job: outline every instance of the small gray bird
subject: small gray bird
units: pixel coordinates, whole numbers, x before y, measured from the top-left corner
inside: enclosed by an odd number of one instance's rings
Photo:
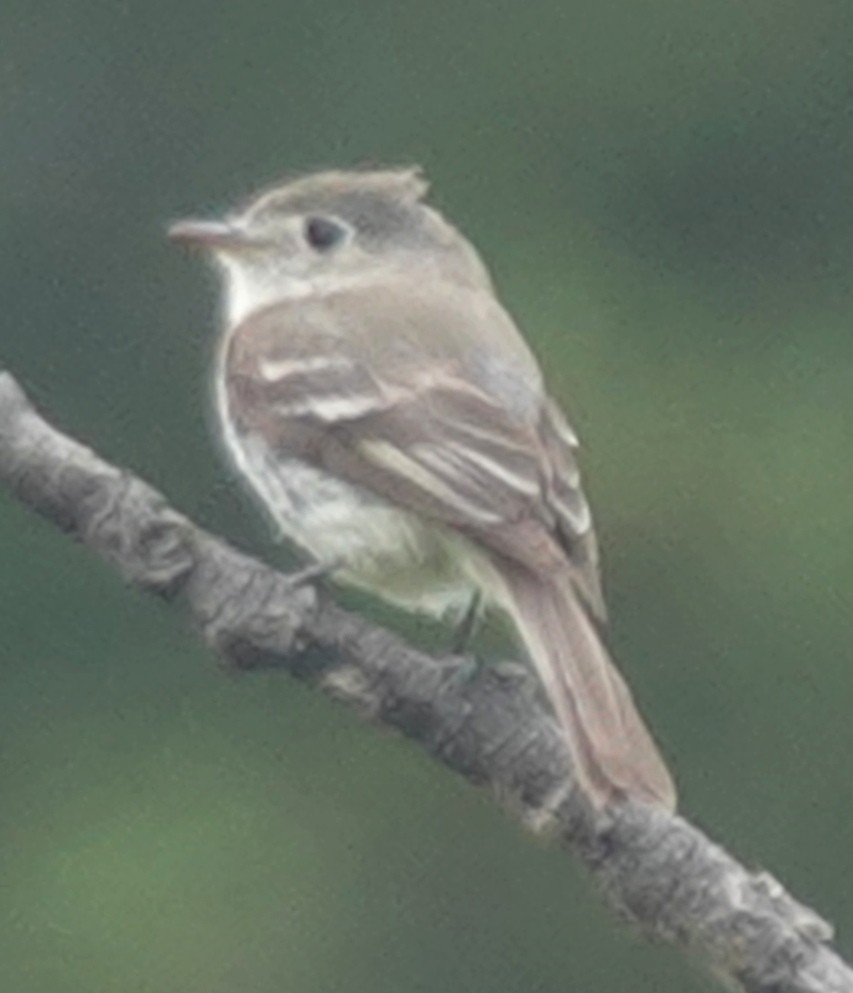
[[[183,220],[170,228],[173,239],[211,251],[225,280],[225,326],[216,363],[216,399],[223,437],[233,461],[286,536],[320,563],[334,565],[336,577],[405,608],[442,617],[465,614],[475,595],[509,615],[537,670],[569,745],[577,779],[597,808],[626,797],[674,809],[676,796],[669,773],[600,637],[604,613],[590,510],[579,484],[576,436],[545,389],[537,362],[495,294],[486,268],[469,242],[424,200],[427,186],[417,170],[407,169],[310,174],[261,193],[220,221]]]

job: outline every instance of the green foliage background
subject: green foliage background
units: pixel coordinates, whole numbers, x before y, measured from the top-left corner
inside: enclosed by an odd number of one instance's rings
[[[280,561],[262,521],[223,469],[208,427],[206,377],[215,312],[213,279],[162,239],[167,219],[216,209],[282,173],[329,164],[422,162],[434,182],[434,199],[479,245],[586,442],[584,468],[602,534],[615,649],[679,777],[684,811],[749,862],[768,868],[839,925],[841,949],[853,954],[849,825],[853,817],[850,599],[853,588],[853,344],[849,271],[853,237],[853,8],[847,0],[699,0],[361,1],[125,2],[6,0],[0,8],[0,282],[3,304],[0,357],[59,424],[148,478],[198,521]],[[170,611],[122,588],[110,572],[5,497],[0,499],[0,592],[0,988],[18,993],[216,993],[440,991],[712,990],[716,985],[670,950],[645,946],[614,923],[568,858],[530,842],[489,800],[396,741],[279,677],[227,679]]]

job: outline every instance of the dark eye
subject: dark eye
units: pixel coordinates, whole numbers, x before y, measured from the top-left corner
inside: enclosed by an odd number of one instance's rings
[[[342,225],[331,219],[324,217],[317,216],[306,218],[304,231],[307,242],[317,251],[326,251],[338,244],[346,234],[346,230]]]

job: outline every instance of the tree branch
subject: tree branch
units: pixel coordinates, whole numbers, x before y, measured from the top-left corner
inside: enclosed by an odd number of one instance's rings
[[[523,666],[487,667],[468,680],[469,662],[459,657],[435,658],[415,650],[387,631],[341,609],[324,596],[229,546],[171,508],[156,490],[50,426],[36,412],[10,374],[0,372],[0,481],[19,499],[103,557],[132,584],[187,609],[206,641],[240,668],[274,664],[340,698],[374,721],[395,727],[450,768],[476,783],[488,783],[531,830],[550,834],[586,864],[618,913],[636,923],[649,937],[666,940],[704,958],[717,974],[745,990],[790,993],[853,991],[853,972],[828,946],[833,929],[814,912],[796,902],[770,874],[752,874],[685,820],[639,804],[626,804],[600,815],[591,810],[569,776],[565,746]]]

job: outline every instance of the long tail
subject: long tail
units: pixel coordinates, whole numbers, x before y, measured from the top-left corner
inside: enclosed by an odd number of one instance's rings
[[[504,606],[512,618],[529,653],[565,733],[580,783],[598,808],[624,796],[659,805],[671,811],[675,809],[676,795],[672,778],[633,701],[630,691],[613,663],[590,616],[575,591],[569,573],[542,579],[520,567],[509,566],[501,570],[508,594]]]

